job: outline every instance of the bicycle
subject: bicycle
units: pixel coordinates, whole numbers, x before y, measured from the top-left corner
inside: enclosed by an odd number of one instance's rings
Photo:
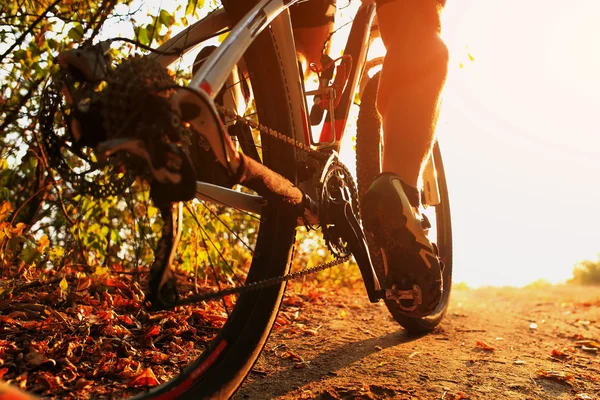
[[[381,257],[360,226],[359,199],[380,169],[381,139],[375,108],[377,76],[369,77],[370,64],[366,60],[368,46],[378,29],[374,23],[375,5],[361,4],[353,22],[343,56],[320,71],[323,85],[316,91],[306,93],[295,52],[288,8],[297,1],[270,0],[251,1],[229,0],[220,8],[178,34],[149,55],[126,60],[113,69],[105,56],[107,43],[88,44],[60,55],[61,71],[45,91],[40,121],[40,143],[49,164],[83,193],[102,196],[127,194],[138,178],[150,182],[150,197],[164,221],[155,248],[145,295],[152,310],[166,310],[178,306],[214,301],[226,312],[226,321],[219,323],[201,355],[168,382],[137,395],[135,399],[226,398],[234,394],[252,368],[268,338],[282,300],[287,281],[340,264],[354,255],[371,302],[383,299],[394,318],[410,332],[431,331],[442,320],[448,306],[452,272],[452,241],[447,189],[440,150],[436,143],[424,177],[423,203],[436,215],[434,233],[444,264],[444,296],[435,313],[425,318],[409,318],[402,313],[402,302],[420,301],[419,291],[386,288]],[[183,203],[197,198],[208,215],[228,228],[216,238],[223,242],[247,247],[254,257],[234,273],[226,272],[221,279],[215,271],[232,269],[225,257],[227,250],[202,237],[215,290],[182,297],[170,265],[178,261],[177,246],[183,230]],[[299,272],[289,273],[297,226],[320,227],[335,260]],[[176,85],[164,68],[207,39],[227,32],[227,36],[217,49],[211,50],[187,87]],[[351,106],[358,91],[362,101],[357,124],[357,185],[337,155]],[[241,116],[237,111],[253,98],[256,117]],[[79,157],[88,169],[71,167],[63,152]],[[325,118],[320,141],[314,141],[311,129]],[[317,104],[308,112],[307,96],[317,96]],[[224,218],[240,225],[240,233],[225,225]],[[211,222],[194,218],[200,229]],[[209,254],[213,254],[223,266],[216,268]],[[230,217],[231,208],[239,210],[239,218]],[[244,233],[251,224],[258,233]],[[233,150],[243,152],[238,162]],[[63,130],[54,129],[58,119]],[[96,84],[106,82],[101,91]]]

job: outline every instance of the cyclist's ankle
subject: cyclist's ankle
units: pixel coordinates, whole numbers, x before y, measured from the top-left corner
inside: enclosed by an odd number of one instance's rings
[[[404,192],[408,199],[411,206],[415,208],[419,207],[421,203],[420,198],[420,194],[418,188],[406,182],[399,174],[392,172],[382,172],[379,176],[387,175],[391,175],[397,177],[401,183]]]

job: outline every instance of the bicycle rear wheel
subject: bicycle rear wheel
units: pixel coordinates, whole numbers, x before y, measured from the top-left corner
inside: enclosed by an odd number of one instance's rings
[[[443,296],[437,308],[431,315],[421,318],[409,317],[403,313],[396,301],[385,300],[385,304],[395,320],[411,333],[424,333],[432,330],[442,321],[448,308],[452,279],[452,234],[448,190],[439,145],[436,141],[432,153],[437,176],[437,182],[440,198],[439,204],[426,207],[424,211],[432,223],[432,227],[429,233],[431,241],[437,243],[441,258],[445,265],[443,273]],[[363,197],[376,176],[382,171],[381,167],[383,144],[381,133],[381,120],[376,108],[376,99],[380,73],[376,73],[366,84],[361,100],[357,123],[356,153],[357,171],[357,179],[359,198]],[[367,238],[372,259],[381,284],[385,285],[385,280],[383,264],[381,253],[375,244]]]
[[[185,367],[179,362],[157,362],[163,378],[160,386],[134,389],[123,383],[105,395],[108,399],[134,395],[136,399],[169,399],[228,398],[237,390],[254,364],[265,344],[274,323],[284,293],[285,283],[276,283],[265,289],[224,296],[214,302],[191,306],[186,324],[196,324],[185,335],[198,355]],[[174,258],[175,268],[182,264],[184,259],[193,259],[202,265],[193,265],[195,274],[202,270],[205,285],[220,290],[282,276],[289,271],[291,249],[295,239],[296,215],[287,208],[273,202],[264,204],[260,216],[205,201],[192,201],[185,205],[186,213],[183,217],[184,233],[192,240],[192,230],[197,229],[196,241],[201,243],[192,249],[179,247]],[[255,104],[256,116],[260,123],[279,132],[290,134],[294,131],[293,106],[289,100],[291,90],[299,90],[299,85],[290,87],[290,83],[299,81],[299,76],[287,76],[282,66],[280,49],[289,49],[289,43],[280,43],[276,33],[269,29],[259,35],[244,56]],[[130,254],[130,259],[121,261],[120,271],[137,276],[140,269],[146,271],[152,257],[161,257],[157,247],[159,224],[149,211],[153,206],[142,184],[137,182],[125,192],[126,204],[117,203],[116,208],[128,210],[128,220],[121,229],[129,229],[128,237],[137,232],[137,237],[146,243],[139,246],[128,243],[109,243],[112,258],[120,257],[123,252]],[[251,145],[257,149],[263,164],[294,182],[296,173],[295,148],[266,135],[259,135]],[[231,1],[223,5],[233,23],[250,8],[253,2]],[[54,124],[58,118],[55,109],[47,112],[45,123]],[[169,320],[168,312],[149,315],[148,320]],[[192,138],[192,154],[203,151],[194,148],[202,147],[196,134]],[[156,365],[147,358],[138,365],[155,370]],[[164,354],[173,353],[163,348],[167,343],[164,339],[156,348]],[[158,324],[165,330],[177,325],[175,321]],[[250,253],[241,258],[238,250],[245,245]],[[203,163],[193,160],[198,171],[206,167]],[[85,205],[80,205],[81,216],[84,220],[86,215]],[[102,350],[112,357],[112,347],[108,346]],[[129,340],[136,340],[144,335],[134,335]],[[106,380],[115,379],[114,375],[106,375]],[[112,221],[116,217],[102,214]],[[114,358],[120,358],[115,349]]]

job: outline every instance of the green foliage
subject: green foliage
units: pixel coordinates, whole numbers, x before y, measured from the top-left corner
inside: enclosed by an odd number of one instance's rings
[[[575,265],[573,272],[573,278],[568,282],[572,283],[586,285],[600,285],[600,254],[597,261],[585,260]]]
[[[42,92],[50,77],[59,68],[53,61],[60,52],[79,45],[86,40],[96,41],[128,33],[121,30],[126,25],[130,26],[131,38],[136,38],[146,45],[157,46],[169,38],[174,28],[186,17],[199,16],[198,8],[205,4],[202,0],[193,0],[179,4],[165,4],[163,8],[143,8],[134,0],[69,1],[38,0],[24,2],[4,1],[0,7],[0,55],[2,66],[0,70],[0,265],[4,273],[17,272],[21,274],[27,269],[61,268],[68,264],[90,272],[105,268],[134,269],[151,264],[162,224],[156,208],[150,202],[147,188],[138,182],[121,198],[96,199],[80,195],[54,171],[48,169],[38,146],[39,135],[38,117]],[[183,270],[192,271],[204,261],[200,255],[192,256],[190,252],[177,262]],[[132,54],[132,46],[121,43],[112,45],[111,53],[117,61]],[[186,245],[199,238],[191,227],[184,232],[182,242]],[[75,157],[69,156],[71,168],[82,168],[83,164]],[[210,227],[218,238],[225,238],[224,228]],[[207,256],[219,258],[214,248]],[[246,258],[240,256],[240,263],[246,263]]]

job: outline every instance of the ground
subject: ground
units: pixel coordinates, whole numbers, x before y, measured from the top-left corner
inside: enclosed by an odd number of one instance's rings
[[[315,297],[308,293],[287,299],[288,306],[281,316],[281,326],[273,334],[253,371],[237,395],[236,399],[450,399],[600,399],[600,359],[598,352],[600,337],[600,288],[562,286],[519,289],[511,288],[454,289],[447,317],[431,334],[419,337],[410,336],[392,320],[383,304],[370,304],[365,294],[342,290]]]
[[[369,304],[364,288],[296,282],[296,289],[287,293],[272,335],[261,357],[234,399],[315,399],[324,400],[347,399],[600,399],[600,287],[554,286],[516,288],[454,288],[447,316],[432,333],[420,336],[411,336],[393,321],[384,304]],[[218,312],[202,304],[151,314],[144,309],[142,287],[124,277],[95,276],[64,279],[60,276],[41,282],[33,281],[24,286],[5,286],[5,296],[11,296],[10,301],[0,301],[0,377],[11,385],[42,396],[63,399],[118,399],[164,382],[195,358],[212,323],[223,323]],[[0,380],[0,398],[15,399],[2,396],[3,385]],[[197,327],[203,321],[206,328]]]

